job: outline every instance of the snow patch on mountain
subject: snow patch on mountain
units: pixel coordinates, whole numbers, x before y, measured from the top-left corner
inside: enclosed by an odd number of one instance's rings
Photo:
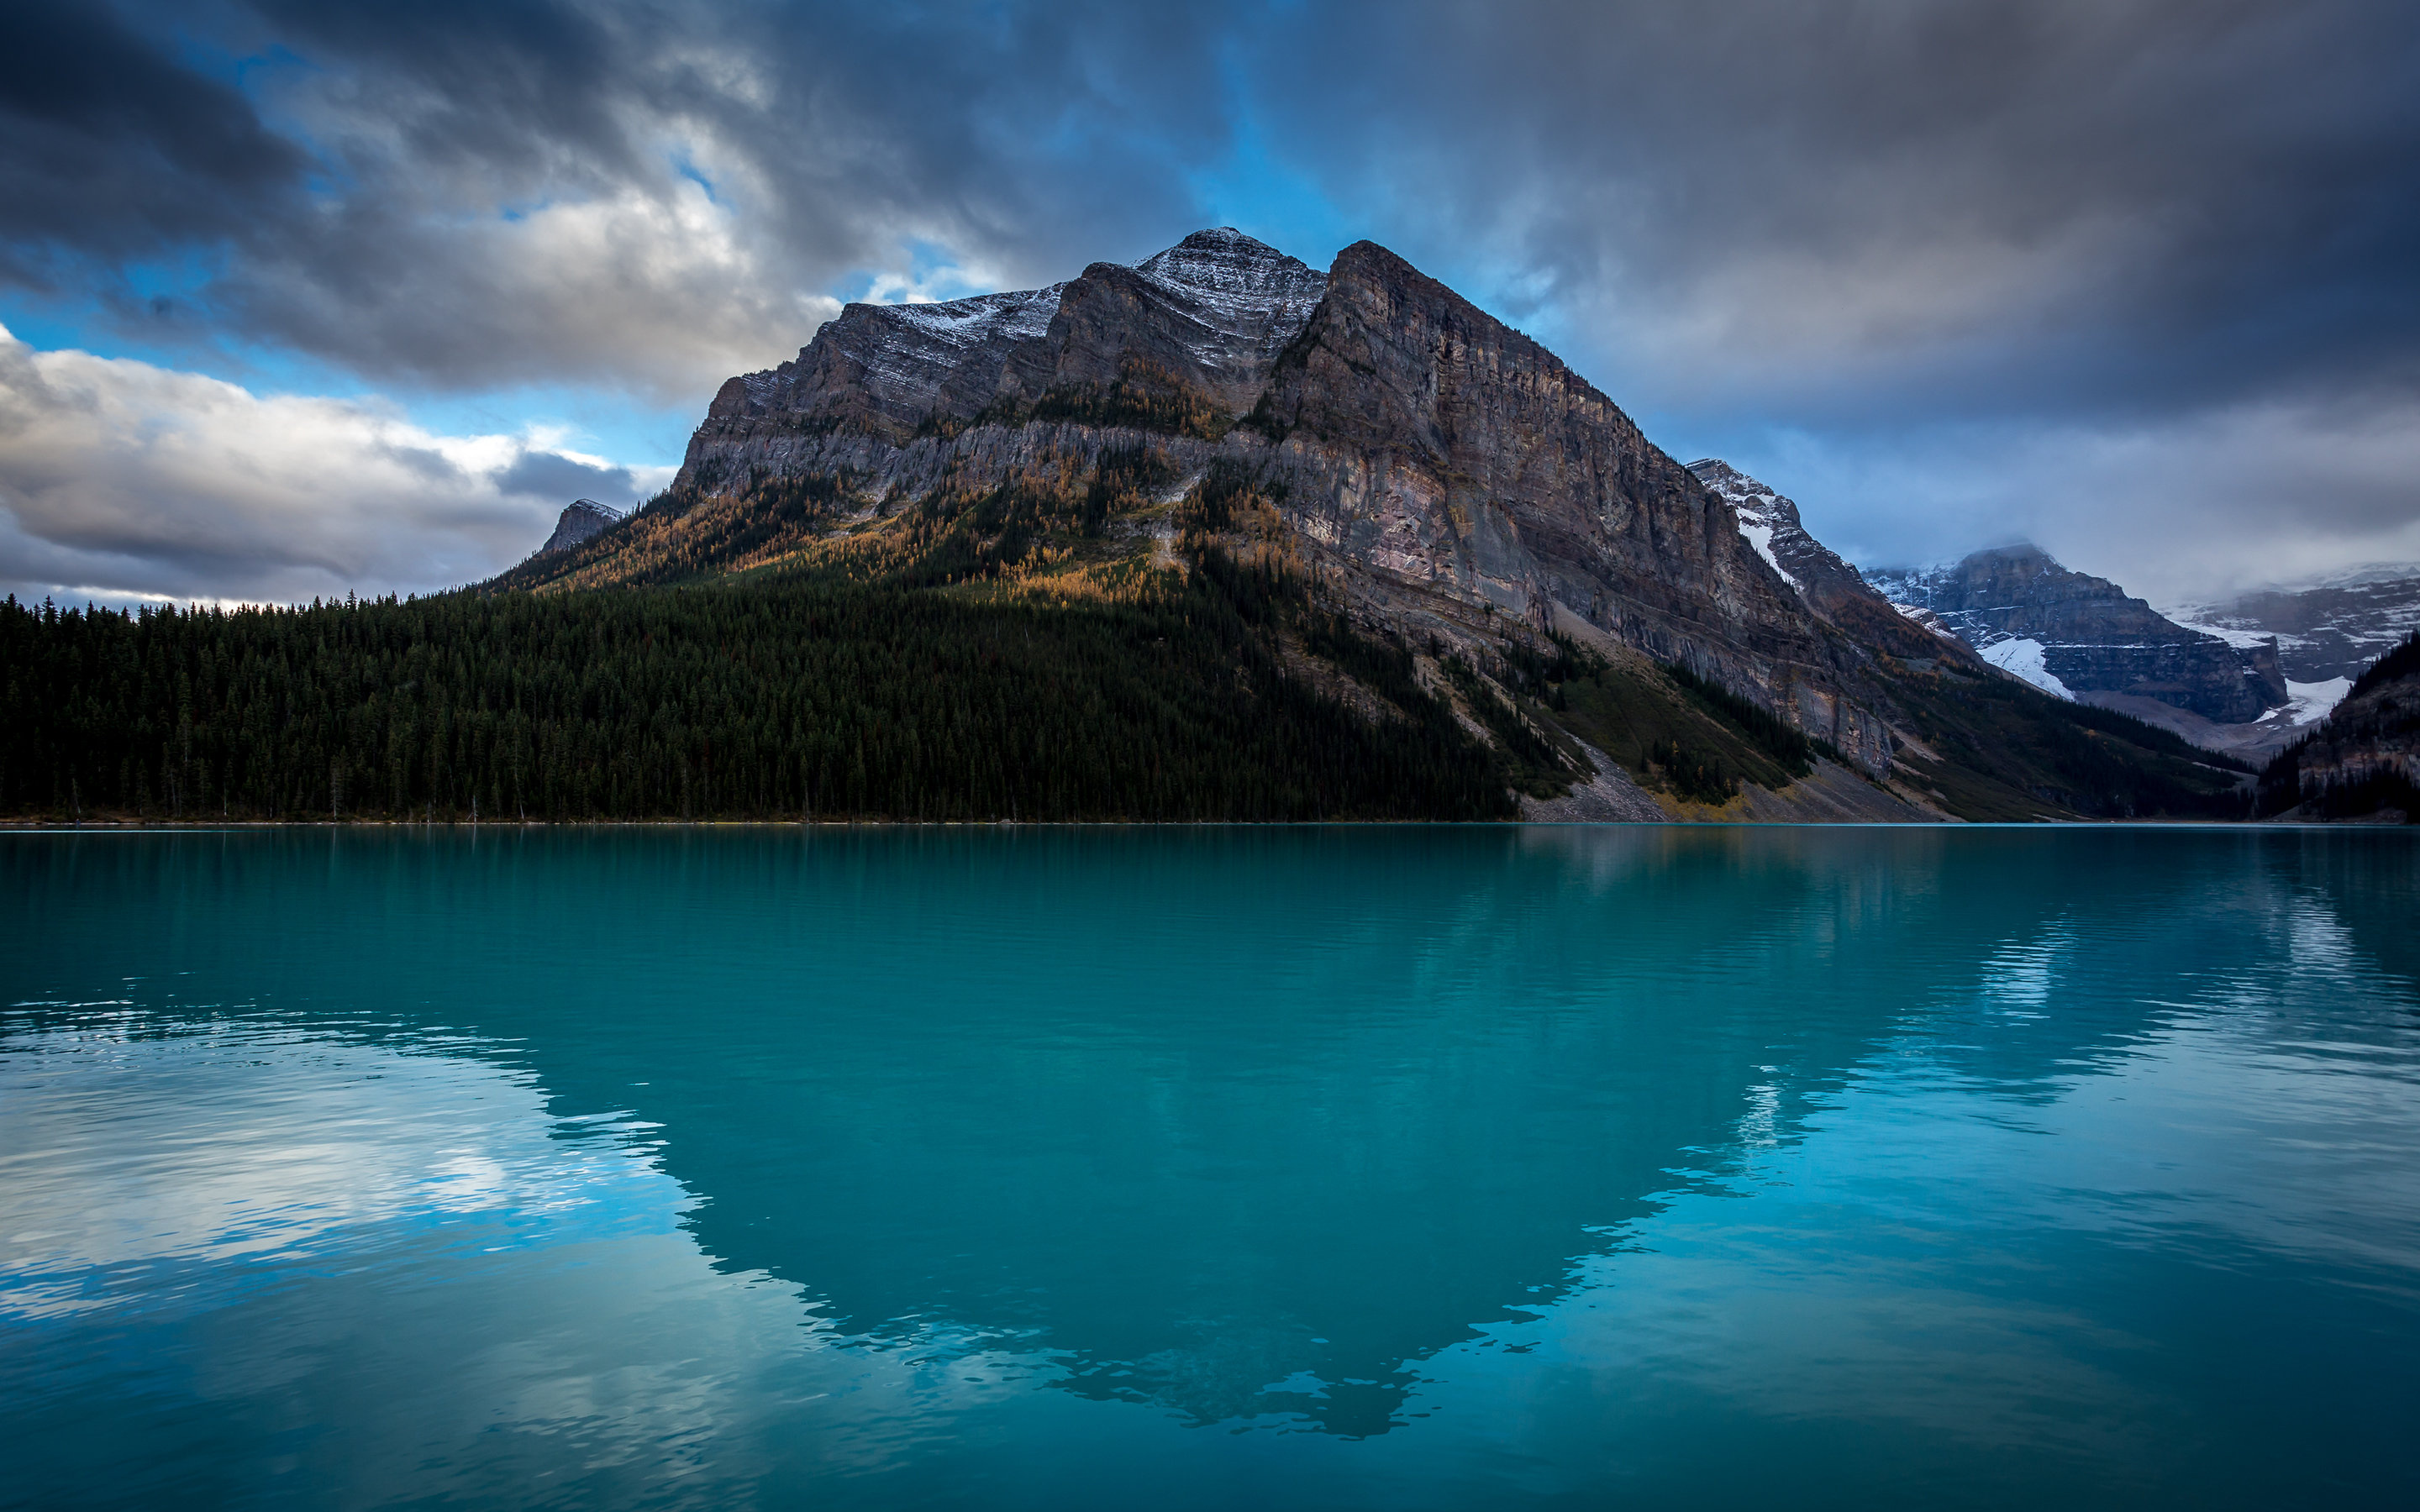
[[[1785,521],[1776,491],[1718,460],[1709,458],[1691,465],[1691,471],[1733,507],[1740,532],[1783,579],[1803,593],[1804,585],[1784,567],[1772,548],[1776,527]],[[1795,528],[1794,509],[1787,517],[1787,524]]]
[[[1784,581],[1803,593],[1804,585],[1784,568],[1772,549],[1773,525],[1764,521],[1752,521],[1743,515],[1740,524],[1741,533]]]
[[[2315,683],[2288,682],[2290,702],[2287,712],[2295,726],[2313,724],[2326,717],[2349,694],[2354,679],[2341,676]]]
[[[2074,695],[2045,665],[2045,644],[2035,639],[2008,639],[1979,649],[1979,655],[1988,662],[2063,700],[2074,702]]]
[[[2183,617],[2171,612],[2167,617],[2183,628],[2213,637],[2240,649],[2256,649],[2264,645],[2273,638],[2270,633]]]
[[[1808,573],[1830,569],[1835,576],[1855,580],[1854,570],[1833,556],[1805,531],[1796,504],[1769,486],[1714,457],[1690,464],[1691,472],[1732,506],[1741,535],[1787,584],[1806,597],[1809,593]]]

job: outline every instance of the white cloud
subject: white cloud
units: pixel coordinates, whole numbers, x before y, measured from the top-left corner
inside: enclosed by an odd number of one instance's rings
[[[424,592],[483,579],[528,554],[545,537],[562,502],[504,487],[533,456],[594,467],[603,460],[550,447],[551,434],[447,436],[416,425],[385,402],[258,393],[203,375],[73,350],[37,352],[0,327],[0,584],[23,596],[291,601],[347,593]],[[670,481],[670,467],[628,468],[633,491],[644,496]]]

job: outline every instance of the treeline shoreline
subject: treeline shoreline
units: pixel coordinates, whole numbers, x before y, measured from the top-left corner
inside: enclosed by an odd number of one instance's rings
[[[1157,574],[1123,599],[1063,603],[803,579],[535,594],[474,592],[276,609],[75,609],[0,604],[0,816],[67,820],[113,812],[155,821],[1094,821],[1493,820],[1515,813],[1499,760],[1417,683],[1407,649],[1327,626],[1352,643],[1355,673],[1395,712],[1375,721],[1286,673],[1280,639],[1302,596],[1279,572],[1213,557],[1193,572]]]

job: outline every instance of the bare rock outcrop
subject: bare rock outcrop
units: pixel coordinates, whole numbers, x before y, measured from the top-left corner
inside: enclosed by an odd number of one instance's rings
[[[554,530],[535,554],[544,555],[567,551],[593,539],[626,517],[625,512],[582,497],[563,509]]]

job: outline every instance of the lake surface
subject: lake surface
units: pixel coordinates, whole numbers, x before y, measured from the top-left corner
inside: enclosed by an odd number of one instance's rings
[[[329,831],[0,836],[0,1505],[621,1507],[2342,1506],[2420,1504],[2420,838],[2406,833],[2204,829],[1479,829]]]

